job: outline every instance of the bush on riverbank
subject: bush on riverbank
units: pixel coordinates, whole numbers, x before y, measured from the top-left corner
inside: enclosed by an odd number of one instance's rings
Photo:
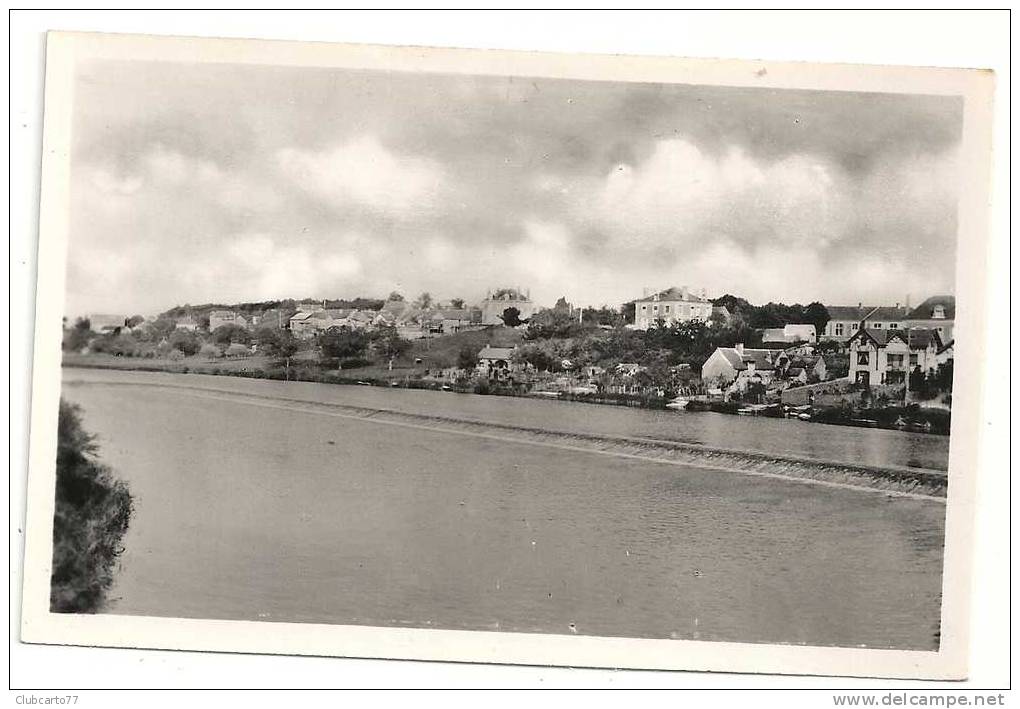
[[[132,496],[126,484],[113,476],[109,468],[96,459],[97,447],[93,436],[82,428],[79,407],[61,400],[58,417],[58,437],[50,608],[52,612],[89,613],[100,611],[106,600],[106,594],[112,583],[115,563],[122,550],[121,541],[128,527],[133,509]]]

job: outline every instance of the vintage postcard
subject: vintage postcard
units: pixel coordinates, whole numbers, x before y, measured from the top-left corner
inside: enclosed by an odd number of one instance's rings
[[[59,33],[48,36],[39,272],[22,638],[25,642],[560,665],[929,678],[965,678],[973,505],[981,383],[992,75],[982,71],[696,60]]]

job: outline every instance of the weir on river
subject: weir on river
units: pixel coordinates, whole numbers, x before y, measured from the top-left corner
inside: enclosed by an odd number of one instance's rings
[[[938,649],[947,452],[941,437],[768,419],[651,411],[509,398],[191,375],[66,369],[62,395],[82,407],[86,428],[97,433],[101,458],[129,483],[137,502],[108,611],[136,615],[426,627],[921,649]]]

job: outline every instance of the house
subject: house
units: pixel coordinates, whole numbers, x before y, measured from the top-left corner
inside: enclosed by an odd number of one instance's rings
[[[189,331],[195,331],[198,329],[199,325],[198,321],[191,315],[188,315],[179,317],[174,321],[177,329]]]
[[[916,327],[927,328],[936,330],[944,343],[954,341],[955,297],[948,295],[930,297],[908,313],[905,320],[907,326],[912,328]]]
[[[510,307],[518,309],[520,319],[525,320],[529,318],[537,312],[537,306],[530,298],[530,294],[518,288],[501,288],[493,292],[489,291],[480,305],[482,325],[503,324],[502,314]]]
[[[849,353],[849,378],[856,383],[866,385],[900,384],[905,383],[908,373],[918,367],[924,372],[934,371],[937,366],[935,357],[942,344],[937,331],[920,328],[914,329],[883,329],[859,327],[857,331],[847,342]]]
[[[227,325],[232,325],[244,328],[248,328],[250,324],[246,318],[242,315],[233,311],[225,310],[214,310],[209,313],[209,324],[208,328],[210,332],[214,331],[218,328]]]
[[[825,358],[820,355],[794,355],[787,349],[785,353],[789,358],[782,373],[783,379],[804,383],[826,381],[828,370]]]
[[[719,347],[709,357],[702,366],[701,378],[706,385],[710,383],[722,387],[743,378],[745,382],[756,379],[767,385],[776,375],[777,366],[784,367],[790,358],[781,349],[761,348],[745,348],[742,343],[732,347]]]
[[[307,339],[313,337],[316,332],[316,321],[313,317],[313,313],[305,311],[299,311],[289,319],[289,327],[294,336],[303,339]]]
[[[921,371],[927,374],[934,374],[938,367],[938,352],[943,349],[943,343],[940,335],[937,330],[925,328],[909,328],[908,333],[908,343],[910,347],[909,367],[911,371],[919,367]]]
[[[102,334],[106,333],[117,334],[126,326],[127,316],[112,314],[90,314],[88,318],[91,330],[94,332]]]
[[[458,332],[472,324],[472,312],[465,308],[441,308],[429,312],[426,317],[426,324],[429,334],[450,334]]]
[[[876,329],[900,329],[907,326],[907,319],[908,309],[898,303],[894,306],[864,306],[860,303],[856,306],[826,306],[830,318],[821,339],[846,341],[856,333],[862,322],[867,328]]]
[[[635,301],[635,316],[634,329],[647,330],[661,320],[667,325],[694,320],[710,321],[714,306],[705,296],[704,289],[697,295],[691,292],[686,285],[679,288],[672,288]]]
[[[871,329],[901,329],[908,326],[905,320],[909,310],[898,303],[894,306],[879,306],[874,308],[864,319],[865,327]]]
[[[477,371],[488,379],[500,382],[511,381],[514,368],[512,358],[517,347],[494,347],[488,344],[477,355],[478,362]]]
[[[800,342],[813,343],[817,341],[815,326],[812,324],[787,324],[782,328],[769,328],[762,330],[763,340],[763,344],[771,344],[796,343]]]
[[[364,310],[353,310],[346,318],[346,323],[351,327],[357,329],[367,329],[376,323],[379,315],[376,311]]]

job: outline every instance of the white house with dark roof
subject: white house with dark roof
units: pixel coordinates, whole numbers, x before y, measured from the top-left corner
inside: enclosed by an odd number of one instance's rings
[[[698,295],[690,291],[686,285],[679,288],[674,287],[634,301],[635,309],[635,320],[633,327],[640,330],[646,330],[656,326],[657,321],[662,320],[667,325],[695,320],[709,321],[713,312],[713,304],[705,296],[704,289]]]
[[[741,343],[731,347],[718,347],[702,366],[701,377],[704,383],[724,387],[742,379],[749,380],[756,379],[767,385],[777,375],[777,370],[782,371],[783,366],[788,358],[782,349],[746,348]]]
[[[510,379],[513,368],[513,357],[516,347],[494,347],[488,344],[477,354],[478,361],[477,372],[491,380],[504,381]]]
[[[830,318],[820,339],[846,341],[855,334],[863,322],[866,328],[879,330],[898,329],[908,326],[906,321],[909,310],[898,303],[894,306],[865,306],[861,304],[854,306],[826,306]]]
[[[938,331],[925,328],[907,328],[886,329],[864,328],[857,331],[847,342],[849,353],[849,378],[856,383],[867,385],[900,384],[906,382],[909,373],[917,368],[926,373],[937,370],[937,352],[943,347]]]

